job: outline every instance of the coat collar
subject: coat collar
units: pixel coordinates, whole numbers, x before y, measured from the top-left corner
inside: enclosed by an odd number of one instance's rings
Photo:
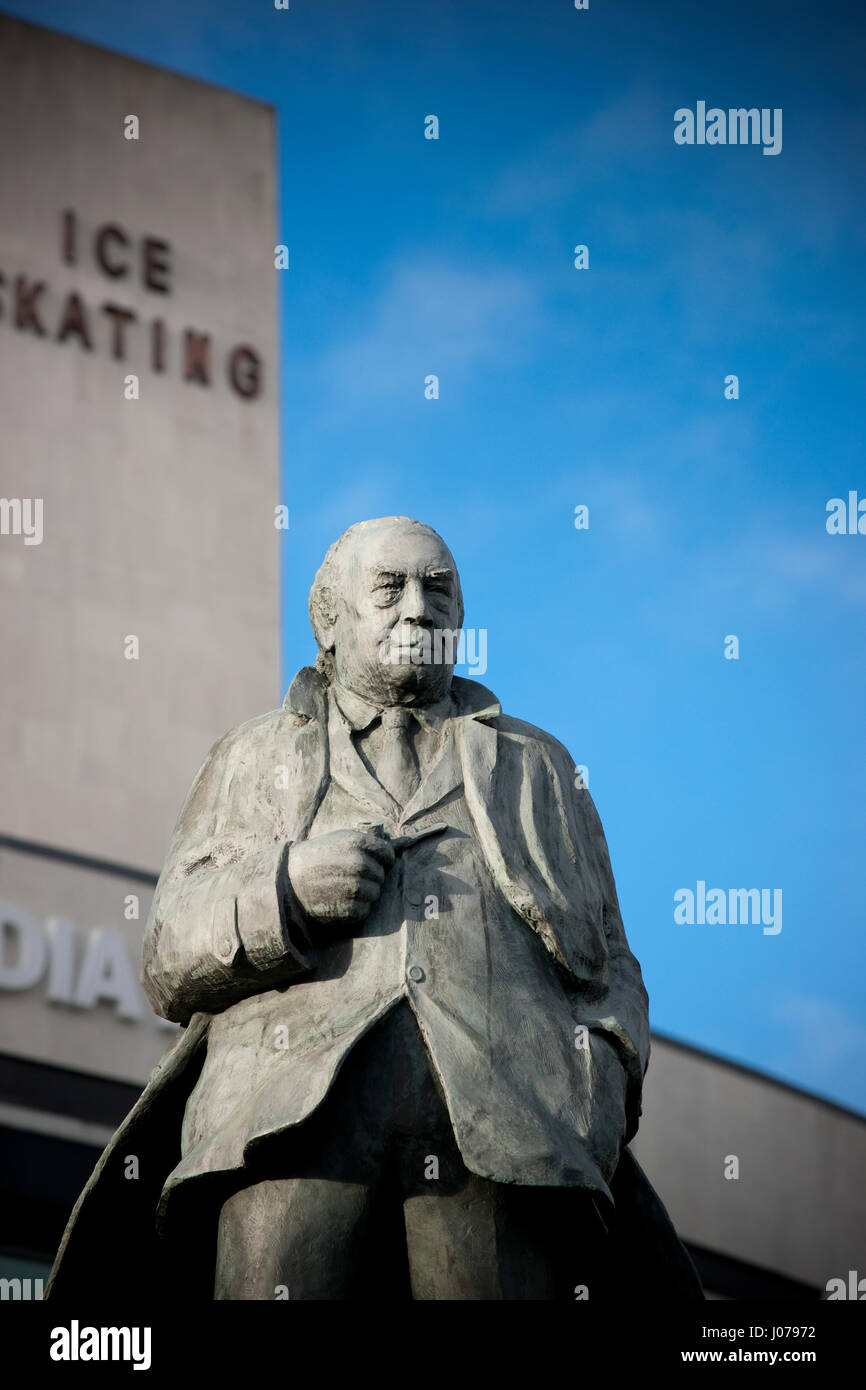
[[[315,719],[324,723],[327,717],[327,683],[316,667],[309,666],[301,669],[293,679],[283,704],[284,709],[305,719]],[[455,713],[457,717],[468,717],[484,720],[494,718],[502,714],[500,702],[490,690],[478,682],[454,676],[451,686],[451,693],[455,703]]]
[[[354,732],[364,732],[382,713],[382,707],[370,702],[334,681],[332,692],[337,705]],[[457,712],[455,702],[449,692],[444,698],[432,705],[416,708],[411,706],[411,713],[421,726],[437,735],[441,733],[446,720]]]
[[[507,902],[541,938],[557,962],[575,979],[599,989],[604,985],[608,951],[602,911],[603,892],[598,881],[598,853],[591,833],[577,855],[573,845],[554,832],[551,840],[536,821],[536,811],[544,809],[533,791],[539,789],[546,799],[552,792],[559,817],[567,822],[565,799],[570,793],[570,779],[562,775],[542,748],[531,762],[537,782],[526,782],[528,771],[517,772],[512,764],[511,780],[496,782],[500,737],[495,721],[502,711],[498,699],[480,683],[456,677],[451,682],[459,713],[452,722],[467,804],[487,865]],[[309,755],[320,767],[319,784],[295,838],[304,837],[327,786],[327,739],[320,736],[327,727],[327,686],[317,669],[308,667],[298,672],[283,705],[307,726],[298,736],[309,741]],[[418,813],[414,800],[404,812]]]
[[[478,682],[454,676],[451,687],[451,706],[456,730],[467,731],[457,740],[458,755],[465,747],[481,745],[473,760],[489,779],[496,761],[496,728],[482,721],[492,720],[501,714],[501,705],[493,693]],[[311,725],[314,720],[323,730],[328,728],[329,715],[328,684],[315,667],[304,667],[294,678],[284,702],[284,709]],[[343,749],[341,754],[339,738],[332,752],[330,775],[355,794],[375,804],[379,810],[392,818],[400,811],[396,804],[371,776],[360,773],[360,761],[355,750]],[[401,815],[404,822],[416,817],[441,799],[452,789],[454,764],[442,755]],[[367,712],[371,710],[369,724],[379,711],[365,702],[353,710],[361,728]],[[477,731],[476,738],[468,738],[469,729]]]

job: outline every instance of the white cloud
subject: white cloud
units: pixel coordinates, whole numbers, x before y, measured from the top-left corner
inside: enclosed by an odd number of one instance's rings
[[[848,1070],[860,1070],[866,1046],[866,1026],[834,1001],[819,996],[793,995],[776,1003],[771,1015],[773,1021],[789,1034],[775,1052],[770,1064],[773,1069],[797,1076],[802,1084],[820,1089],[838,1089],[841,1077]]]
[[[478,367],[509,363],[522,357],[541,326],[542,314],[539,288],[531,277],[513,271],[474,272],[431,261],[419,261],[394,267],[377,302],[370,309],[368,326],[326,353],[318,372],[325,383],[334,383],[340,397],[379,399],[392,395],[405,397],[408,383],[423,402],[424,379],[430,374],[439,375],[443,396],[466,380]]]
[[[595,183],[606,179],[617,180],[632,166],[643,170],[654,151],[667,150],[667,140],[672,140],[673,110],[660,105],[659,95],[644,87],[634,87],[577,125],[544,138],[533,153],[506,168],[494,183],[489,197],[488,211],[497,216],[507,213],[529,214],[535,209],[574,199],[576,190],[584,191],[587,177]]]

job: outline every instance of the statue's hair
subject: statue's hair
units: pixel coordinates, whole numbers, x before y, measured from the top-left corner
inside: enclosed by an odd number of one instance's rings
[[[402,523],[419,529],[443,541],[440,535],[431,527],[412,518],[401,516],[389,516],[362,521],[349,526],[330,546],[314,579],[309,596],[309,615],[319,649],[316,662],[317,669],[329,681],[332,674],[332,652],[323,645],[322,632],[324,628],[334,626],[338,621],[340,609],[341,564],[346,552],[362,532]],[[462,626],[464,611],[460,580],[455,567],[458,608],[458,626]]]

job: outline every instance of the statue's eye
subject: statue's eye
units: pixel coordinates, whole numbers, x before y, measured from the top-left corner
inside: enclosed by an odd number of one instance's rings
[[[381,599],[386,602],[390,602],[400,595],[401,586],[398,582],[394,581],[377,585],[374,591],[376,597]]]

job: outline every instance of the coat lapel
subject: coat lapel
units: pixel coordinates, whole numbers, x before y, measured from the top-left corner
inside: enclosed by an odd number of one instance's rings
[[[335,701],[331,699],[328,720],[328,741],[330,748],[330,772],[333,779],[355,799],[370,807],[373,811],[395,822],[400,820],[401,807],[369,771],[353,743],[347,727],[340,714]]]
[[[329,752],[327,734],[327,702],[322,678],[314,667],[304,667],[297,673],[285,698],[284,709],[294,718],[296,725],[293,738],[287,740],[285,756],[287,770],[284,809],[287,838],[293,841],[305,839],[327,789],[329,778]]]
[[[583,855],[573,855],[563,836],[563,790],[552,767],[547,767],[543,747],[518,739],[509,740],[507,755],[496,729],[483,721],[489,710],[457,723],[466,801],[486,860],[504,898],[544,942],[554,959],[576,979],[598,986],[606,966],[607,951],[601,923],[602,905]]]
[[[501,714],[501,707],[493,694],[479,683],[455,677],[451,686],[457,705],[457,715],[447,724],[438,759],[405,808],[403,816],[404,823],[428,813],[455,790],[465,783],[467,774],[467,757],[471,765],[470,775],[483,778],[492,776],[497,750],[496,734],[493,729],[475,722],[485,717],[491,718]],[[478,730],[477,734],[469,733],[464,741],[461,731],[471,725]]]
[[[407,823],[427,813],[462,784],[462,773],[455,745],[452,726],[449,722],[445,729],[437,759],[404,809],[402,815],[402,823]]]
[[[401,808],[364,764],[328,694],[325,684],[316,669],[308,667],[298,673],[285,700],[286,708],[309,723],[298,735],[288,778],[290,787],[310,787],[311,765],[315,766],[314,778],[319,777],[319,792],[313,805],[297,820],[299,832],[289,838],[301,838],[311,825],[330,778],[373,811],[397,823],[406,823],[427,813],[463,783],[464,775],[460,738],[453,735],[459,725],[502,713],[496,697],[480,683],[455,677],[452,685],[459,711],[443,741],[438,758],[405,808]],[[490,777],[496,759],[496,732],[486,728],[479,775]]]
[[[577,979],[598,984],[608,955],[601,923],[601,907],[585,857],[585,846],[573,855],[556,829],[564,812],[561,787],[540,746],[526,759],[522,740],[511,740],[507,759],[500,744],[501,736],[491,722],[502,714],[497,698],[480,683],[455,677],[452,685],[459,711],[453,721],[457,758],[441,757],[406,808],[405,820],[429,810],[462,779],[466,801],[484,855],[503,896],[543,941],[555,959]],[[295,840],[306,835],[331,777],[380,814],[398,822],[401,809],[364,766],[348,737],[335,739],[329,766],[327,689],[317,671],[306,667],[295,679],[285,703],[300,722],[293,748],[295,775],[289,777],[293,807],[287,806],[287,821],[294,822]],[[543,811],[548,805],[553,820],[545,825]],[[534,824],[541,813],[542,826]]]

